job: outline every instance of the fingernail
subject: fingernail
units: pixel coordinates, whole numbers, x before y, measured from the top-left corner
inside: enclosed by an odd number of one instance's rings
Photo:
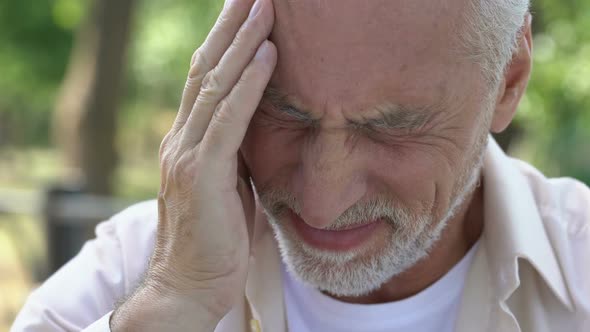
[[[249,16],[249,18],[251,18],[253,17],[259,12],[262,5],[262,1],[260,0],[255,0],[255,2],[252,8],[251,9]]]

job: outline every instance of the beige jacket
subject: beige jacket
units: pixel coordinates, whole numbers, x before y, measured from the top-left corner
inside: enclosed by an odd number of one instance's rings
[[[484,164],[484,198],[485,224],[482,238],[468,275],[459,315],[456,322],[456,332],[488,331],[517,332],[590,332],[590,190],[584,185],[572,179],[548,179],[526,163],[508,158],[491,139]],[[153,247],[157,221],[157,206],[155,200],[133,206],[97,227],[97,239],[88,242],[79,254],[31,295],[14,324],[12,331],[109,331],[108,320],[114,304],[119,298],[132,291],[144,272]],[[244,301],[230,312],[218,325],[216,332],[256,331],[273,332],[287,332],[282,286],[280,256],[272,233],[260,211],[257,216],[253,253]]]

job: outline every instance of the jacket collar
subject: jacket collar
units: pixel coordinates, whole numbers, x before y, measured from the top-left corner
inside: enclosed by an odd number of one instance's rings
[[[525,259],[534,267],[555,295],[568,309],[572,311],[572,302],[555,255],[552,249],[531,188],[525,177],[514,164],[514,161],[503,152],[494,139],[490,137],[486,154],[483,171],[484,181],[484,235],[490,269],[494,275],[491,280],[501,303],[505,302],[520,285],[518,273],[518,258]]]
[[[281,260],[277,243],[271,230],[265,215],[259,203],[258,197],[256,197],[256,211],[250,256],[248,275],[245,294],[248,305],[250,325],[252,332],[268,331],[287,331],[286,322],[286,316],[283,296]]]
[[[484,221],[483,244],[474,261],[473,270],[468,277],[467,286],[471,285],[467,297],[471,298],[478,294],[485,298],[492,297],[499,301],[504,311],[509,313],[505,303],[520,285],[518,270],[519,258],[527,260],[536,270],[562,304],[572,311],[572,302],[537,208],[534,196],[526,179],[515,166],[513,160],[507,157],[491,136],[486,151],[483,173],[484,181]],[[246,289],[246,298],[250,309],[253,327],[258,324],[266,331],[286,331],[286,316],[284,307],[280,256],[275,239],[260,206],[257,206],[255,225],[248,278]],[[464,302],[460,318],[465,316],[470,301]],[[479,313],[471,310],[475,316]],[[489,285],[492,289],[485,288]]]

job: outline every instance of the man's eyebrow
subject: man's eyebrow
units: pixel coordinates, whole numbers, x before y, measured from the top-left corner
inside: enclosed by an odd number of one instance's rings
[[[317,122],[309,112],[303,111],[299,109],[289,102],[288,96],[277,89],[270,86],[265,89],[261,102],[270,104],[274,108],[282,113],[292,117],[296,120],[306,122],[313,123]]]
[[[377,116],[364,116],[361,121],[350,121],[354,127],[367,128],[377,128],[403,130],[415,130],[423,128],[438,114],[442,111],[436,105],[418,106],[407,106],[388,102],[380,105],[374,108],[372,113],[377,113]]]
[[[374,108],[368,113],[377,114],[373,116],[362,116],[360,120],[353,120],[349,119],[349,123],[352,127],[361,129],[376,129],[374,128],[401,130],[415,130],[423,128],[435,117],[441,113],[441,105],[437,104],[433,104],[421,106],[408,106],[390,102],[386,102]],[[301,110],[289,102],[289,97],[276,88],[270,86],[265,89],[263,96],[263,102],[268,103],[277,110],[299,121],[307,122],[313,124],[319,121],[313,117],[311,113],[304,110]]]

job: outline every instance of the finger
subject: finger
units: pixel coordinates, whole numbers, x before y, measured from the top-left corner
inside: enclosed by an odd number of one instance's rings
[[[239,81],[234,87],[228,96],[221,101],[216,109],[210,124],[203,138],[199,153],[203,155],[203,160],[213,165],[230,160],[235,157],[243,140],[250,121],[260,102],[264,91],[270,79],[277,60],[276,47],[269,41],[264,41],[259,48],[251,62],[244,71]]]
[[[176,119],[173,127],[177,130],[183,126],[190,113],[196,99],[199,93],[203,78],[218,62],[231,44],[237,32],[247,17],[254,0],[227,0],[214,26],[207,37],[204,42],[194,53],[191,60],[191,66],[182,96],[181,103]]]
[[[274,12],[271,0],[257,0],[251,15],[241,27],[231,45],[220,60],[218,65],[207,74],[203,80],[201,89],[190,115],[183,129],[181,146],[189,148],[194,146],[201,141],[211,119],[213,113],[219,102],[229,94],[261,44],[270,34],[274,20]],[[255,12],[257,6],[259,10]]]

